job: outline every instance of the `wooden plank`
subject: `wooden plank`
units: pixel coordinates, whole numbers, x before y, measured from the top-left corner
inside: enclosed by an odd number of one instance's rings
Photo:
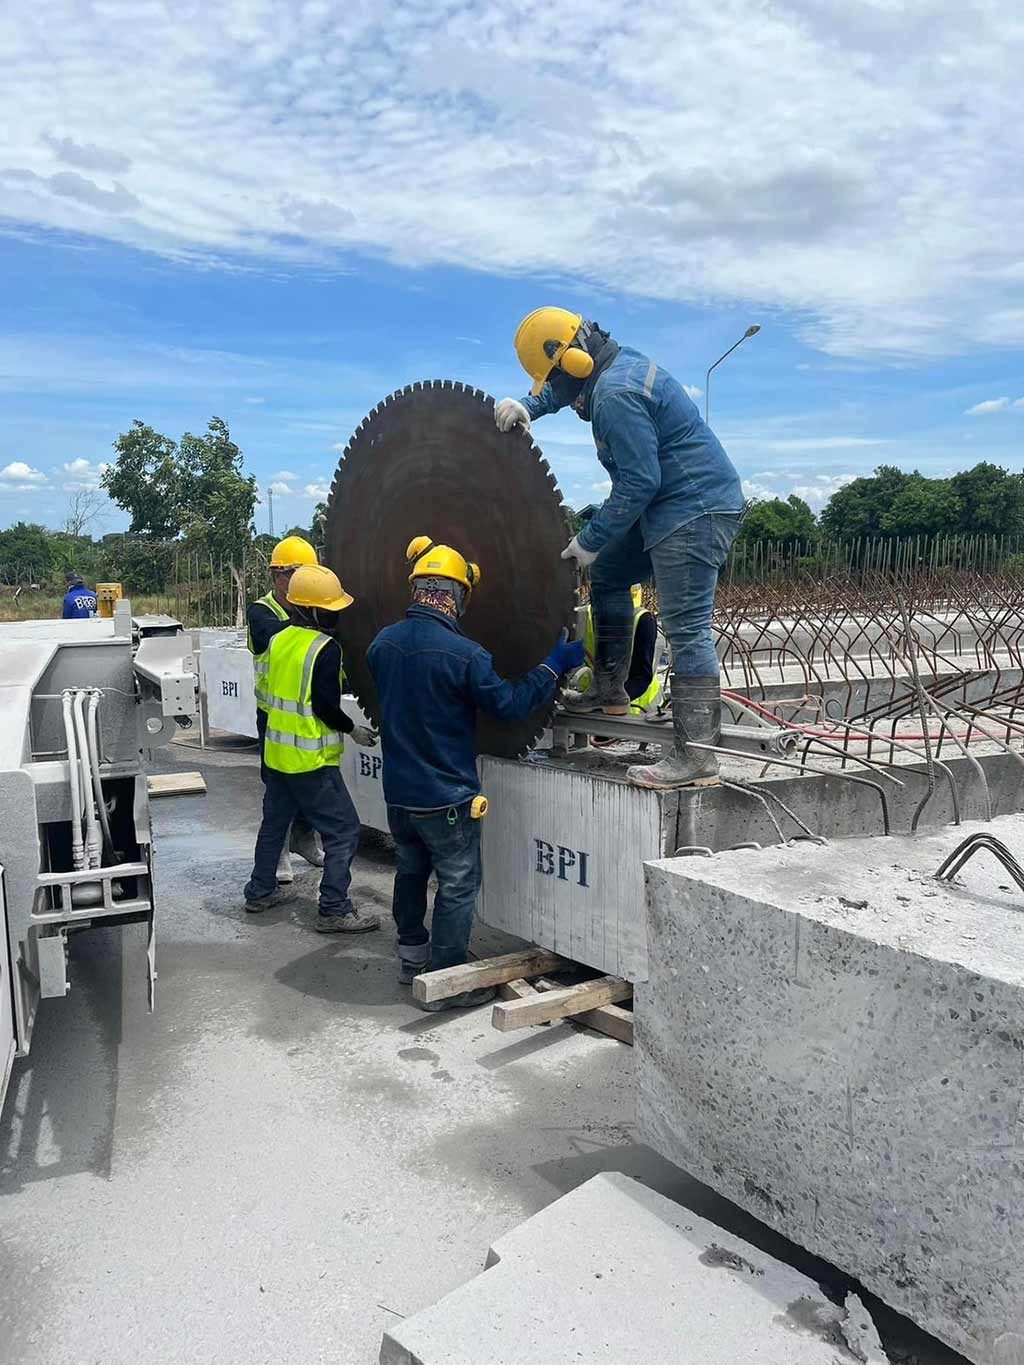
[[[152,798],[167,796],[206,794],[207,789],[205,781],[201,773],[197,771],[192,772],[153,774],[148,776],[147,781],[148,794]]]
[[[605,976],[574,986],[543,993],[540,999],[529,998],[495,1004],[492,1013],[492,1025],[500,1031],[508,1031],[547,1021],[576,1015],[582,1012],[629,998],[632,994],[632,984],[619,977]]]
[[[539,993],[535,986],[525,979],[521,978],[510,982],[502,983],[498,988],[498,996],[504,1000],[510,1000],[536,997]]]
[[[616,1004],[608,1004],[572,1016],[572,1022],[585,1025],[630,1046],[634,1044],[633,1027],[633,1013],[631,1008],[625,1009]],[[536,989],[534,993],[547,992],[564,989],[559,983],[540,977],[534,984]]]
[[[571,965],[559,955],[544,949],[531,948],[520,951],[421,974],[413,981],[413,996],[418,1002],[425,1003],[447,998],[464,991],[497,985],[546,972],[564,970]]]

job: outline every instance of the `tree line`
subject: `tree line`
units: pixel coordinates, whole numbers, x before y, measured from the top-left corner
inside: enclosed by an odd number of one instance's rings
[[[276,537],[256,534],[253,521],[258,496],[255,478],[244,473],[242,453],[221,417],[212,417],[202,435],[186,432],[177,442],[138,419],[114,441],[115,460],[101,476],[104,490],[130,517],[129,531],[97,540],[87,533],[102,496],[94,489],[74,495],[63,529],[56,531],[22,521],[0,533],[0,583],[60,589],[69,568],[94,581],[119,581],[135,594],[161,594],[182,578],[182,563],[189,579],[225,577],[268,558]],[[795,495],[757,500],[748,507],[734,554],[746,564],[770,564],[773,554],[795,564],[800,556],[821,557],[823,545],[876,545],[891,540],[933,541],[959,537],[984,538],[1016,554],[1024,544],[1024,475],[982,461],[971,468],[939,479],[885,465],[835,491],[817,518],[807,502]],[[319,503],[308,527],[293,526],[279,534],[300,534],[321,547],[327,506]],[[568,521],[578,531],[582,514],[567,508]]]

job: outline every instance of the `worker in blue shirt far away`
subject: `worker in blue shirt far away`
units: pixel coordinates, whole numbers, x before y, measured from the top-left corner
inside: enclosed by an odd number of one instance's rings
[[[80,575],[73,571],[68,571],[66,575],[67,592],[63,600],[62,618],[79,620],[92,618],[97,616],[98,603],[95,590],[85,586]]]
[[[481,577],[479,568],[454,549],[419,536],[407,548],[413,599],[404,620],[381,630],[368,650],[367,662],[379,692],[384,793],[397,862],[392,907],[398,933],[399,981],[410,984],[418,973],[465,963],[481,880],[480,821],[473,805],[480,794],[475,736],[478,708],[500,720],[520,720],[552,699],[562,674],[584,662],[584,643],[565,641],[565,632],[544,660],[515,682],[496,674],[490,653],[465,635],[460,620]],[[493,999],[494,990],[482,987],[421,1006],[428,1010],[473,1006]],[[433,871],[438,878],[430,932],[426,927],[428,882]]]
[[[504,399],[494,405],[499,430],[528,429],[532,420],[570,405],[592,427],[599,459],[612,483],[607,499],[562,553],[590,571],[595,635],[595,683],[587,692],[566,694],[565,708],[580,713],[628,714],[630,701],[625,688],[633,646],[632,584],[655,580],[663,629],[672,651],[673,748],[658,763],[629,768],[627,776],[636,785],[661,789],[718,784],[718,764],[714,752],[687,746],[720,744],[721,702],[718,661],[711,629],[716,581],[740,524],[744,503],[738,472],[680,383],[646,355],[620,345],[598,324],[558,307],[537,309],[520,324],[514,343],[520,363],[534,381],[530,396]]]

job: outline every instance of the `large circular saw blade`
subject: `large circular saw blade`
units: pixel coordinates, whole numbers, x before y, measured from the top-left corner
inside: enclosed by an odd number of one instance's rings
[[[537,445],[520,428],[501,434],[494,425],[494,398],[454,381],[430,381],[412,385],[389,396],[366,417],[347,444],[333,481],[326,521],[326,561],[356,599],[339,620],[346,676],[361,706],[376,724],[379,720],[378,700],[365,652],[380,629],[403,618],[410,596],[405,550],[413,537],[424,535],[455,548],[481,567],[481,579],[461,623],[466,634],[490,652],[499,675],[517,678],[539,663],[572,620],[577,596],[574,565],[559,558],[569,532],[557,485]],[[480,713],[476,737],[480,752],[508,758],[522,755],[540,735],[552,709],[544,706],[519,723],[500,722]]]

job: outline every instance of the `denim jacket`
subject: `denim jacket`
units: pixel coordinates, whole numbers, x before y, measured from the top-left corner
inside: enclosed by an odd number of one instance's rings
[[[387,804],[421,811],[460,805],[480,793],[475,738],[477,708],[505,721],[522,719],[553,696],[557,680],[549,668],[539,665],[514,683],[496,674],[489,652],[465,636],[458,622],[428,607],[411,606],[404,620],[383,629],[371,644],[366,660],[376,683],[380,704],[384,796]]]
[[[579,544],[592,553],[623,536],[638,520],[648,550],[681,526],[705,513],[741,513],[744,501],[739,477],[727,454],[678,381],[638,351],[623,347],[605,371],[597,378],[591,398],[591,420],[598,458],[612,480],[612,488],[607,500],[579,534]],[[561,405],[547,384],[539,395],[522,399],[532,419],[557,411]]]

